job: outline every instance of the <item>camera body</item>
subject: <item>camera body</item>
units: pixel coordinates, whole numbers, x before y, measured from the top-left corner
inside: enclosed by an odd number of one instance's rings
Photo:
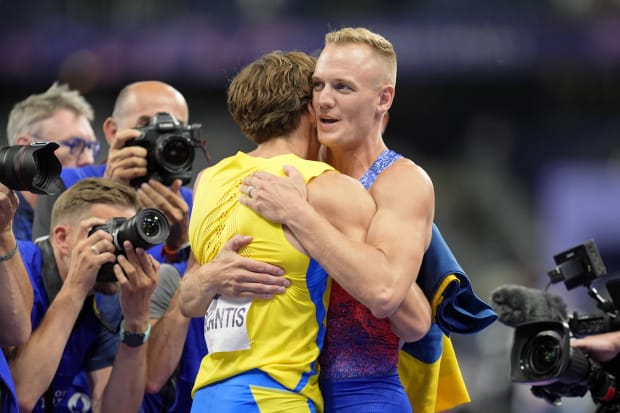
[[[0,182],[11,189],[19,191],[27,191],[38,194],[54,195],[59,192],[61,186],[60,177],[62,165],[53,152],[60,146],[55,142],[34,142],[29,145],[16,145],[0,148]]]
[[[567,290],[580,286],[587,287],[589,295],[597,301],[597,305],[601,311],[599,314],[581,315],[574,313],[569,317],[568,322],[554,320],[525,322],[515,327],[513,346],[511,350],[511,382],[532,385],[532,394],[554,405],[561,405],[561,397],[582,397],[589,392],[598,406],[597,412],[620,412],[620,394],[616,395],[616,367],[611,363],[599,363],[577,348],[570,346],[570,337],[581,337],[594,334],[600,334],[620,329],[620,314],[613,298],[619,296],[620,286],[617,280],[609,280],[606,285],[612,300],[608,300],[602,297],[591,284],[594,280],[606,276],[606,270],[595,243],[591,240],[576,247],[554,256],[557,266],[548,272],[552,284],[564,280]]]
[[[112,235],[116,256],[125,254],[123,246],[124,241],[130,241],[133,247],[147,249],[166,241],[169,234],[169,224],[165,215],[157,209],[151,208],[147,208],[140,211],[131,218],[126,218],[118,217],[109,219],[105,224],[92,227],[89,232],[89,236],[97,230],[102,230]],[[97,277],[97,282],[111,282],[116,281],[113,269],[113,264],[107,263],[101,267]]]
[[[192,168],[195,156],[195,148],[203,146],[200,136],[201,124],[183,125],[169,113],[161,112],[151,117],[147,126],[138,129],[142,132],[140,137],[127,142],[126,146],[141,146],[147,149],[147,175],[133,179],[130,183],[136,187],[152,177],[165,185],[169,185],[176,179],[181,179],[184,185],[190,182],[192,175]]]

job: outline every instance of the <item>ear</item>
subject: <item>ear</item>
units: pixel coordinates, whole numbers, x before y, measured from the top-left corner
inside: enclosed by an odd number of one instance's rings
[[[50,236],[52,242],[56,249],[60,252],[62,256],[67,256],[70,254],[69,235],[69,230],[67,226],[63,224],[57,224],[52,230]]]
[[[381,89],[379,97],[379,105],[382,112],[386,112],[390,109],[393,102],[395,93],[395,89],[393,85],[387,84],[389,85],[384,85]]]
[[[19,135],[16,140],[15,143],[15,144],[20,145],[30,145],[33,141],[34,143],[34,138],[28,135]]]
[[[103,124],[103,130],[105,138],[109,145],[111,146],[114,140],[115,136],[118,131],[118,126],[116,122],[112,117],[107,117]]]

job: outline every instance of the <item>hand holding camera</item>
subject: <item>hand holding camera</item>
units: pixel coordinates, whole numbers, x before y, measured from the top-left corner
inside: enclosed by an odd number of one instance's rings
[[[141,185],[137,192],[138,192],[139,201],[142,208],[155,208],[163,212],[168,220],[170,225],[170,233],[165,242],[168,249],[174,251],[179,249],[189,241],[188,229],[189,225],[189,206],[180,191],[182,185],[180,180],[175,180],[169,188],[157,181],[152,179],[145,184]]]
[[[67,273],[67,277],[63,284],[63,288],[70,288],[77,300],[83,300],[93,289],[98,279],[98,274],[103,265],[107,265],[112,266],[116,260],[112,235],[103,231],[92,232],[92,228],[104,224],[106,221],[100,218],[91,217],[84,220],[80,223],[78,236],[80,239],[72,250]]]
[[[150,118],[148,126],[118,133],[110,149],[105,177],[129,182],[132,186],[136,187],[152,178],[168,186],[178,179],[184,184],[188,184],[192,177],[195,148],[200,148],[204,151],[204,145],[200,137],[201,124],[183,125],[170,114],[165,112],[161,112]]]
[[[147,172],[147,152],[146,148],[135,146],[127,146],[127,142],[134,140],[140,136],[141,132],[135,129],[128,129],[117,133],[109,149],[104,177],[110,179],[123,182],[127,184],[138,177],[146,176]]]
[[[163,242],[167,239],[170,231],[168,221],[165,215],[159,210],[152,208],[147,208],[141,210],[131,218],[113,218],[100,225],[92,226],[89,230],[89,236],[99,232],[107,234],[111,237],[112,250],[115,256],[118,257],[126,255],[126,248],[125,243],[129,241],[134,251],[136,248],[147,249]],[[98,273],[97,282],[109,282],[118,281],[112,264],[107,263],[102,265]],[[107,249],[100,249],[100,245],[93,244],[92,251],[97,254]]]
[[[8,232],[12,232],[12,224],[19,202],[18,198],[14,191],[7,186],[0,183],[0,233]]]

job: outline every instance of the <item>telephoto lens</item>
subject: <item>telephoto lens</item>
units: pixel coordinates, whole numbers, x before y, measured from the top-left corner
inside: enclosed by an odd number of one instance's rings
[[[16,145],[0,148],[0,182],[13,190],[22,191],[27,191],[38,194],[54,195],[59,192],[61,186],[60,177],[62,165],[53,152],[60,146],[54,142],[34,142],[30,145]]]
[[[123,248],[122,244],[126,240],[130,241],[134,248],[142,248],[147,249],[165,241],[169,234],[169,224],[165,215],[159,210],[152,208],[147,208],[140,211],[133,217],[121,223],[112,233],[116,250],[122,252]]]

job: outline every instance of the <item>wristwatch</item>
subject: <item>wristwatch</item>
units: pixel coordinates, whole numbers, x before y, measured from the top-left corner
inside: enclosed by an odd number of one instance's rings
[[[162,249],[162,253],[166,259],[170,263],[174,263],[183,262],[188,260],[191,253],[191,248],[189,243],[185,243],[187,244],[182,245],[178,250],[174,251],[169,250],[164,243]]]
[[[120,325],[120,331],[119,333],[121,342],[125,343],[128,347],[137,347],[143,344],[147,341],[150,334],[151,328],[151,324],[149,323],[147,328],[144,333],[139,333],[126,331],[124,328],[124,319]]]

